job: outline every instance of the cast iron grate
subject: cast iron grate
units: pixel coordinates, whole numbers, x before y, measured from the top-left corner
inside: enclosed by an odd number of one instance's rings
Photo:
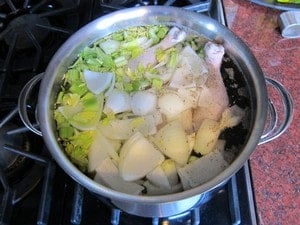
[[[40,1],[36,0],[8,0],[0,2],[0,92],[1,98],[11,98],[17,96],[22,86],[37,73],[43,72],[49,61],[61,44],[74,32],[91,19],[91,13],[84,12],[90,12],[94,1],[66,0],[44,0]]]
[[[37,224],[48,224],[50,209],[51,205],[52,193],[53,184],[52,184],[55,171],[55,166],[53,162],[47,158],[43,156],[21,150],[16,148],[12,146],[4,146],[4,150],[9,151],[35,161],[37,167],[32,170],[33,172],[38,171],[43,171],[43,186],[42,190],[40,194],[40,202],[38,206],[37,219],[36,218]],[[15,197],[16,191],[17,193],[17,188],[8,184],[7,178],[5,174],[1,168],[0,170],[0,180],[4,190],[2,197],[0,212],[0,224],[9,225],[10,223],[15,204],[17,204]],[[24,183],[20,183],[19,185],[27,186],[28,178]],[[32,174],[29,174],[28,177],[30,179]]]
[[[41,139],[27,130],[18,116],[18,111],[15,104],[7,102],[2,102],[2,106],[0,112],[0,158],[0,197],[1,201],[0,210],[0,224],[10,224],[12,213],[15,205],[22,201],[30,193],[35,189],[43,178],[46,183],[41,196],[41,208],[46,208],[46,204],[50,201],[43,201],[51,188],[51,184],[47,180],[54,171],[51,161],[45,157],[43,151],[40,149],[43,145]],[[39,213],[39,217],[45,220],[46,218],[45,212],[41,211]]]
[[[162,0],[164,1],[158,0],[140,0],[136,1],[132,0],[100,0],[100,4],[104,11],[106,12],[110,12],[115,10],[119,10],[125,8],[142,6],[155,5],[162,5],[169,6],[182,7],[186,9],[201,13],[209,13],[209,11],[211,7],[213,1],[211,0]]]

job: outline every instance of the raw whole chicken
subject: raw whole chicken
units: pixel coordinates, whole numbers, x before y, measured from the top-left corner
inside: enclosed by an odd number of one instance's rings
[[[195,128],[197,129],[205,117],[217,121],[221,118],[222,113],[229,105],[229,101],[225,86],[222,77],[220,69],[222,61],[223,56],[225,52],[224,47],[215,43],[207,42],[204,49],[206,56],[205,60],[207,64],[209,71],[209,75],[205,84],[201,92],[198,103],[198,108],[194,110],[193,120],[195,121]]]

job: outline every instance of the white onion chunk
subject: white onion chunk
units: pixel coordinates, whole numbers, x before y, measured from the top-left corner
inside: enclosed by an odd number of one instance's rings
[[[86,82],[87,87],[91,92],[95,94],[99,94],[103,92],[111,86],[114,75],[115,74],[107,72],[105,73],[97,72],[88,70],[84,70],[83,75],[84,73],[84,78]]]

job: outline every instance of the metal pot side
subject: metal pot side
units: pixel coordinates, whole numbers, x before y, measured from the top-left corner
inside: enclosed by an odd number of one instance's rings
[[[228,179],[242,167],[256,147],[263,132],[267,114],[267,107],[268,101],[265,80],[262,72],[255,58],[247,46],[233,33],[228,29],[214,20],[204,15],[173,7],[161,6],[147,6],[126,9],[115,12],[99,18],[88,24],[71,36],[61,47],[54,56],[48,66],[41,83],[38,104],[38,112],[40,125],[43,137],[49,150],[56,161],[64,170],[70,176],[90,191],[110,199],[121,208],[128,209],[133,214],[145,216],[169,216],[169,214],[176,214],[184,211],[190,208],[203,197],[205,193],[215,189],[226,183]],[[251,100],[250,127],[246,143],[238,156],[229,167],[220,174],[208,182],[190,190],[173,194],[158,196],[140,196],[130,195],[118,192],[95,182],[80,171],[69,160],[61,147],[57,141],[57,135],[53,115],[53,108],[63,75],[67,69],[75,60],[79,52],[85,47],[102,37],[119,30],[133,26],[148,25],[151,24],[159,24],[174,25],[194,31],[212,40],[223,44],[227,53],[234,61],[243,72]],[[152,209],[145,215],[147,208]],[[173,206],[175,210],[169,211]]]

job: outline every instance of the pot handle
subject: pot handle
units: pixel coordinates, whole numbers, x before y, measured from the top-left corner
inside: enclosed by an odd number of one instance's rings
[[[266,78],[266,83],[276,90],[279,95],[280,95],[282,102],[282,109],[281,113],[282,115],[282,119],[280,116],[280,122],[278,113],[279,109],[275,107],[270,98],[268,101],[268,109],[267,126],[266,126],[263,134],[260,139],[259,144],[263,144],[273,140],[280,136],[289,126],[291,124],[293,116],[293,111],[294,107],[292,98],[290,94],[282,84],[270,78]]]
[[[42,136],[42,132],[37,128],[39,125],[37,117],[37,111],[35,108],[35,117],[36,123],[34,124],[31,122],[28,116],[27,109],[27,103],[30,96],[32,90],[37,84],[41,79],[43,75],[43,73],[40,73],[32,78],[23,88],[20,93],[18,100],[18,109],[20,117],[25,126],[31,131],[41,136]]]

